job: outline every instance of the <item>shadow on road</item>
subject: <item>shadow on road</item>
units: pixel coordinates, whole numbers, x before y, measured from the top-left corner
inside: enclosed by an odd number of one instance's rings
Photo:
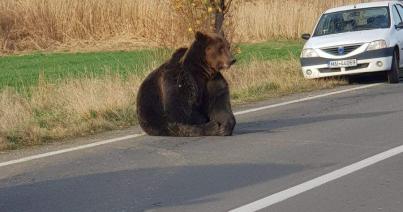
[[[374,72],[376,73],[371,73],[356,75],[347,76],[345,77],[351,85],[352,84],[363,84],[382,83],[387,83],[387,80],[386,73],[382,72]],[[402,71],[401,73],[403,74]]]
[[[357,119],[368,118],[387,115],[400,112],[402,111],[387,111],[385,112],[380,112],[362,113],[350,114],[330,115],[314,117],[304,117],[289,119],[272,120],[268,119],[268,120],[252,122],[240,123],[237,124],[234,134],[236,135],[240,135],[254,133],[259,133],[263,132],[268,133],[276,129],[295,126],[315,123],[319,122],[339,120]]]
[[[192,204],[215,201],[217,200],[212,195],[268,181],[312,168],[300,165],[256,164],[187,166],[141,169],[96,174],[42,182],[8,187],[0,189],[0,211],[39,211],[43,212],[49,211],[142,211],[153,208]]]

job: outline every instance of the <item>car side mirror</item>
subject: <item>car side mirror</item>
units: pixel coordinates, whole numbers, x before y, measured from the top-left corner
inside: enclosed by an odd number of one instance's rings
[[[311,36],[311,35],[307,33],[303,33],[305,34],[302,34],[301,38],[305,40],[309,40]]]
[[[398,23],[400,24],[395,25],[395,28],[398,29],[403,29],[403,22]]]

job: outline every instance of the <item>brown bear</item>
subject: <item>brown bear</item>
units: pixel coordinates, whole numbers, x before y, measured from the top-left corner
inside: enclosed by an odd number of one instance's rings
[[[213,33],[205,33],[197,32],[193,44],[188,48],[180,48],[172,55],[171,59],[149,74],[140,87],[137,98],[137,112],[139,123],[143,130],[148,134],[154,136],[231,136],[236,122],[231,107],[229,89],[226,81],[220,72],[220,70],[228,68],[236,62],[230,51],[229,43],[220,35]]]

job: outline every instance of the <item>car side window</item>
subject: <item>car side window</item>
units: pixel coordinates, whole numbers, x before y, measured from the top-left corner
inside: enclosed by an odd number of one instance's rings
[[[399,4],[396,5],[401,18],[403,18],[403,6]]]
[[[393,17],[394,22],[395,24],[396,25],[402,22],[402,20],[398,11],[396,7],[396,5],[394,5],[392,9]]]

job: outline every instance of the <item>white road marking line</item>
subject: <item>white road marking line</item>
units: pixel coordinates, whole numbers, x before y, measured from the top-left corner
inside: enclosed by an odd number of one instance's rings
[[[253,112],[262,111],[260,110],[265,110],[282,106],[298,103],[311,100],[325,97],[343,93],[359,90],[368,88],[380,85],[383,83],[375,83],[377,84],[373,84],[357,87],[348,89],[332,92],[314,96],[304,98],[290,101],[276,104],[264,106],[263,107],[248,109],[249,110],[240,111],[233,114],[237,115],[241,115]]]
[[[30,161],[37,159],[48,157],[65,153],[80,150],[98,146],[112,143],[121,141],[138,137],[145,135],[144,133],[140,134],[137,134],[101,141],[76,147],[61,150],[30,156],[19,159],[4,162],[0,163],[0,168],[11,165],[25,162]],[[383,84],[381,83],[377,83],[348,89],[332,92],[315,96],[303,98],[301,99],[275,104],[262,107],[245,110],[234,113],[235,116],[259,111],[287,105],[306,101],[325,97],[338,94],[359,90],[376,86]]]
[[[257,211],[266,208],[300,194],[320,186],[365,168],[397,155],[403,153],[403,145],[402,145],[386,151],[373,156],[350,165],[321,176],[311,180],[298,185],[277,193],[271,195],[251,203],[229,211],[232,212]]]
[[[26,157],[19,159],[9,161],[0,163],[0,167],[3,167],[11,165],[25,162],[37,159],[48,157],[65,153],[79,150],[86,149],[98,146],[112,143],[138,137],[145,135],[146,134],[132,134],[134,135],[130,135],[122,137],[111,139],[101,141],[88,144],[70,148],[45,153]]]

